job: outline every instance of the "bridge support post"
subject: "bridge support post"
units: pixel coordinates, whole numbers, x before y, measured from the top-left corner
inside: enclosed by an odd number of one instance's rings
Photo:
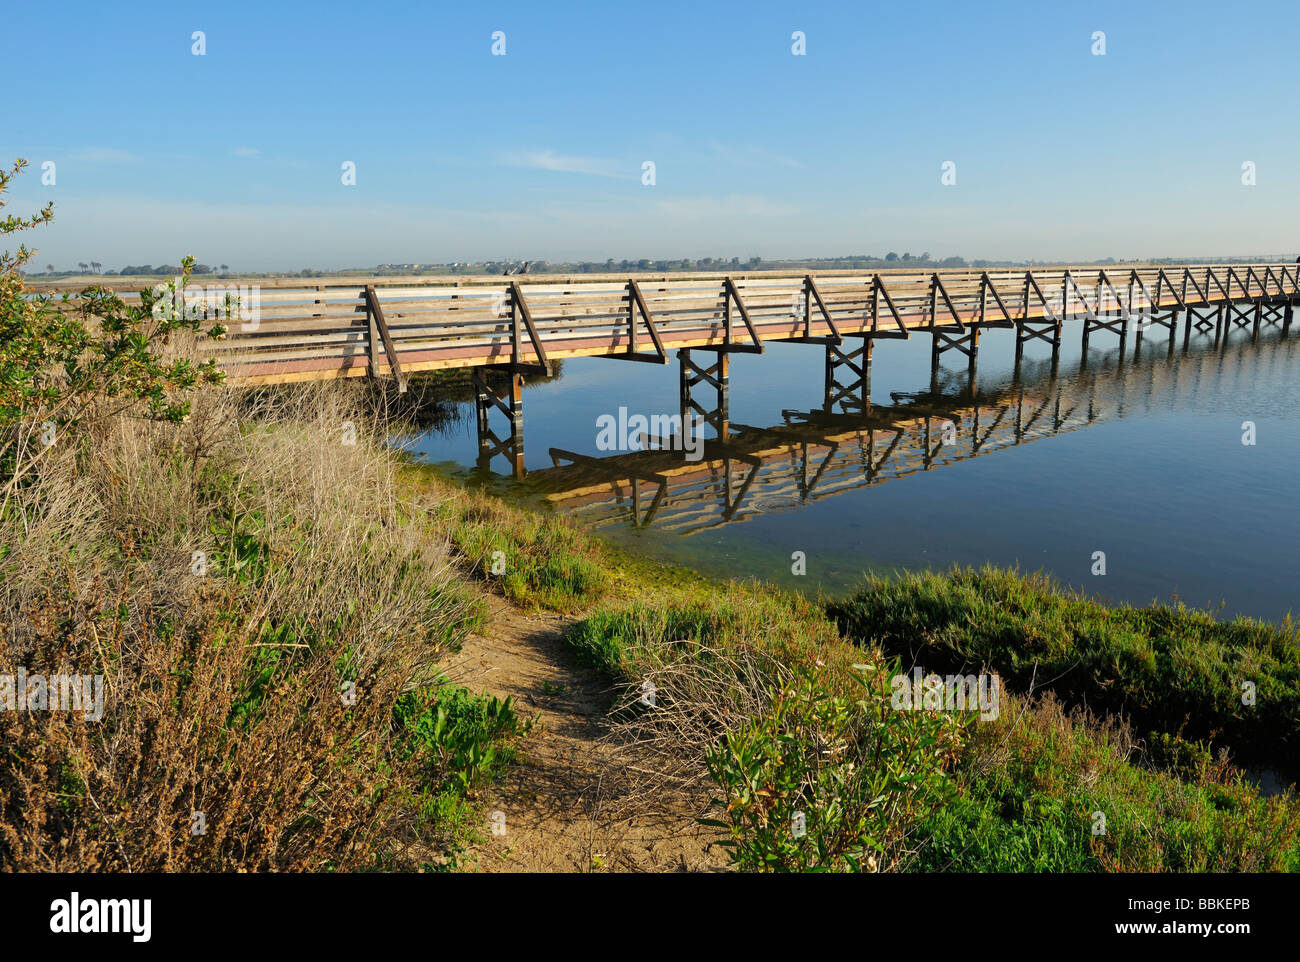
[[[1045,324],[1035,325],[1022,321],[1016,323],[1015,328],[1016,335],[1015,356],[1017,364],[1021,360],[1024,350],[1024,345],[1030,341],[1037,339],[1049,342],[1052,347],[1052,363],[1054,368],[1058,363],[1062,336],[1063,324],[1062,320],[1050,321]],[[1087,330],[1085,321],[1084,345],[1086,351]]]
[[[1267,306],[1265,312],[1265,321],[1270,326],[1279,326],[1285,322],[1286,311],[1289,305],[1286,301],[1274,301]]]
[[[692,361],[690,349],[681,349],[676,353],[680,364],[680,402],[683,431],[690,430],[692,416],[698,414],[715,432],[718,440],[724,443],[730,440],[729,397],[729,354],[721,350],[717,352],[717,361],[709,367],[701,367]],[[712,409],[703,407],[695,398],[693,388],[703,381],[715,389],[715,403]]]
[[[950,350],[959,350],[968,357],[968,367],[975,368],[981,328],[974,326],[967,329],[931,327],[933,336],[932,347],[932,366],[937,367],[941,354]],[[951,332],[956,332],[955,336],[950,336]]]
[[[862,347],[846,353],[836,344],[826,344],[825,388],[823,409],[827,414],[834,413],[834,407],[838,404],[844,413],[867,413],[870,409],[870,381],[874,342],[870,337],[864,337]]]
[[[495,387],[486,375],[492,368],[484,368],[482,375],[479,369],[472,369],[471,376],[475,390],[475,398],[478,448],[477,467],[482,470],[490,470],[491,461],[499,455],[505,455],[511,465],[511,475],[517,479],[525,476],[524,459],[523,409],[522,401],[523,375],[516,371],[508,371],[506,383],[500,388]],[[509,435],[503,440],[492,430],[490,413],[495,407],[508,418]]]
[[[959,350],[967,356],[968,388],[973,393],[976,385],[978,348],[982,327],[972,326],[963,330],[956,328],[930,327],[933,336],[931,376],[931,391],[935,393],[939,392],[939,382],[940,358],[943,353],[950,350]],[[957,331],[956,336],[949,336],[951,331]]]
[[[1095,315],[1091,317],[1085,317],[1082,342],[1083,364],[1086,365],[1087,352],[1091,333],[1096,330],[1107,330],[1120,336],[1120,357],[1122,362],[1128,338],[1130,317],[1129,311],[1122,309],[1116,315],[1110,316]]]
[[[1282,326],[1283,336],[1288,336],[1293,316],[1293,301],[1288,301],[1285,306],[1283,316]]]

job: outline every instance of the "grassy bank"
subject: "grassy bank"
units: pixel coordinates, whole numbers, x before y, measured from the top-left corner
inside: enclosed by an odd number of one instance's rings
[[[640,744],[656,744],[678,764],[669,770],[680,780],[705,772],[723,804],[719,821],[732,831],[742,868],[861,867],[906,870],[1007,871],[1247,871],[1300,869],[1300,808],[1293,798],[1263,798],[1240,774],[1194,744],[1144,744],[1121,722],[1066,709],[1053,697],[1003,696],[998,717],[985,723],[968,714],[892,710],[886,678],[905,666],[842,640],[825,612],[768,591],[736,585],[709,589],[709,599],[668,599],[653,605],[612,606],[581,622],[571,634],[574,647],[624,682],[624,732]],[[635,709],[647,679],[660,697],[655,712]],[[840,820],[824,827],[813,815],[827,810],[854,825],[851,845]],[[802,839],[792,828],[802,812]]]
[[[852,598],[824,606],[759,585],[717,582],[633,556],[575,531],[558,518],[531,515],[504,526],[506,550],[522,557],[542,551],[559,566],[580,564],[603,574],[564,596],[564,609],[588,608],[567,636],[575,653],[607,674],[619,693],[611,716],[616,735],[645,755],[660,790],[706,789],[719,800],[716,821],[731,835],[740,868],[995,871],[1286,871],[1300,869],[1300,807],[1292,797],[1264,798],[1200,733],[1222,735],[1231,721],[1260,725],[1241,709],[1235,666],[1250,664],[1274,745],[1287,745],[1296,725],[1283,712],[1294,655],[1286,626],[1217,622],[1207,614],[1180,608],[1112,608],[1062,591],[1041,578],[1003,570],[964,571],[868,581]],[[937,672],[999,670],[1006,685],[997,718],[979,722],[972,714],[897,711],[889,707],[889,677],[915,664]],[[542,579],[535,589],[505,588],[521,602],[544,605],[554,587]],[[1138,651],[1148,652],[1144,671],[1130,670]],[[1138,716],[1134,704],[1167,707]],[[1201,726],[1189,726],[1186,716],[1201,713]],[[499,505],[493,510],[513,516],[520,509]],[[1211,711],[1224,723],[1203,724]]]
[[[416,497],[397,483],[401,464],[385,442],[404,401],[360,385],[232,391],[196,347],[198,335],[220,339],[238,304],[214,305],[186,294],[193,258],[183,259],[180,279],[143,291],[136,306],[97,286],[57,300],[28,296],[21,273],[33,252],[10,238],[51,221],[49,206],[31,217],[5,216],[0,226],[0,520],[0,871],[189,871],[352,870],[444,864],[476,827],[474,792],[508,763],[526,727],[510,705],[447,684],[438,665],[486,616],[482,599],[458,572],[435,495]],[[25,164],[0,169],[0,195]]]
[[[911,870],[981,872],[1075,872],[1106,871],[1247,872],[1300,870],[1300,807],[1293,798],[1263,798],[1239,774],[1204,757],[1202,764],[1170,769],[1163,754],[1144,748],[1122,724],[1064,709],[1050,695],[1031,704],[1014,698],[995,722],[975,726],[952,775],[959,792],[919,825]]]

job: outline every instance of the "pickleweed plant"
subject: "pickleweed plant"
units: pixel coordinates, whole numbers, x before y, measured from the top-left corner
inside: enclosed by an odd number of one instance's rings
[[[766,711],[726,735],[706,753],[709,773],[723,793],[724,818],[704,822],[728,831],[733,864],[745,871],[885,871],[894,867],[907,850],[908,839],[917,824],[951,796],[951,784],[946,772],[960,741],[962,724],[949,713],[897,711],[891,707],[885,673],[879,665],[859,664],[844,685],[831,687],[815,666],[803,662],[772,696]]]

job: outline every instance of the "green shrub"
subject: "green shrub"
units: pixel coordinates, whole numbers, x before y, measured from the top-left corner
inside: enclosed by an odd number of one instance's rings
[[[995,722],[977,726],[954,773],[958,794],[919,825],[917,854],[906,866],[913,871],[997,872],[1243,872],[1300,870],[1300,806],[1292,796],[1264,798],[1237,773],[1210,762],[1181,778],[1135,764],[1136,747],[1122,725],[1098,723],[1077,713],[1067,715],[1051,697],[1030,707],[1010,703]]]
[[[565,637],[578,655],[617,681],[619,693],[612,714],[616,734],[639,747],[639,769],[652,772],[656,793],[707,779],[720,796],[721,817],[704,821],[726,832],[736,866],[748,870],[888,870],[905,854],[907,828],[943,796],[945,758],[954,750],[961,729],[950,716],[891,709],[886,670],[843,641],[815,603],[756,584],[696,585],[663,598],[600,608],[573,626]],[[795,813],[802,813],[802,834],[796,836]]]
[[[201,383],[217,384],[222,377],[212,360],[197,362],[168,346],[202,330],[211,337],[223,336],[226,328],[186,301],[185,286],[194,265],[193,257],[184,258],[180,280],[169,282],[162,291],[144,290],[139,305],[131,305],[102,287],[88,287],[75,298],[65,295],[58,309],[49,297],[27,297],[20,269],[34,254],[22,244],[15,253],[0,251],[0,484],[4,484],[0,516],[13,509],[19,486],[59,441],[66,445],[72,437],[114,415],[126,401],[140,402],[138,412],[163,421],[180,422],[190,413],[185,390]],[[11,216],[0,219],[0,239],[51,222],[54,209],[51,204],[31,218]],[[0,169],[0,196],[26,164],[21,158],[9,170]],[[225,317],[236,305],[226,303]]]
[[[709,822],[728,830],[734,865],[747,871],[886,871],[903,856],[910,829],[952,794],[943,768],[957,744],[959,725],[950,714],[893,710],[883,668],[860,664],[848,693],[831,692],[812,665],[800,664],[786,684],[772,694],[767,710],[727,735],[706,754],[709,773],[723,794],[724,820]]]
[[[1044,576],[986,568],[906,575],[890,580],[872,579],[851,598],[828,609],[848,637],[938,672],[997,671],[1014,689],[1047,688],[1067,703],[1125,715],[1140,729],[1228,746],[1239,758],[1263,760],[1300,771],[1300,647],[1290,621],[1279,627],[1243,618],[1221,623],[1205,612],[1159,605],[1141,609],[1105,605],[1059,588]],[[1246,681],[1254,684],[1254,704],[1242,698]]]

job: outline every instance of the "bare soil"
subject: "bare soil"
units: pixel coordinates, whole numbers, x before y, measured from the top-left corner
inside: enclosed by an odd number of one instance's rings
[[[470,850],[466,861],[479,872],[712,871],[726,869],[727,859],[718,830],[699,825],[696,818],[705,815],[708,798],[644,792],[644,780],[626,777],[637,762],[634,750],[617,746],[608,737],[606,718],[612,695],[608,683],[598,672],[578,662],[561,638],[569,618],[546,612],[525,612],[494,596],[493,613],[484,635],[472,635],[444,667],[448,679],[469,689],[512,698],[521,717],[536,717],[536,724],[521,746],[524,756],[499,782],[485,790],[488,816],[481,842]],[[493,814],[499,812],[494,835]]]

